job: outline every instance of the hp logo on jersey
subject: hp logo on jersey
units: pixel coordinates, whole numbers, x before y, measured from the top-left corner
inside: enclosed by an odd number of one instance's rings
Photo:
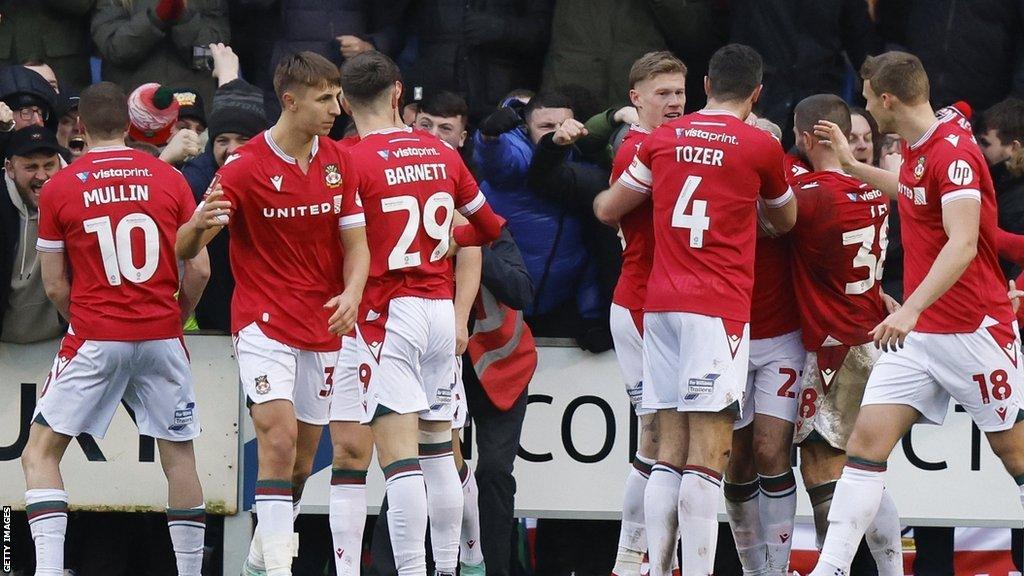
[[[949,165],[947,172],[947,176],[952,183],[958,185],[965,185],[969,184],[973,181],[974,177],[973,171],[970,165],[964,160],[956,160]]]

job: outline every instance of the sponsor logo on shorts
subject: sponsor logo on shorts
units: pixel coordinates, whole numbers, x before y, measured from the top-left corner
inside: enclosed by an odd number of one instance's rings
[[[636,384],[635,386],[627,388],[627,392],[631,403],[636,406],[641,405],[643,390],[643,382],[641,381]]]
[[[696,399],[699,396],[713,393],[716,380],[720,377],[720,374],[707,374],[701,378],[692,378],[688,380],[687,394],[683,399],[689,401]]]
[[[452,390],[449,388],[438,388],[435,393],[435,401],[430,409],[435,410],[451,404],[452,398]]]
[[[257,394],[262,395],[269,393],[270,389],[270,384],[267,375],[262,375],[255,378],[255,390]]]
[[[996,407],[996,412],[998,416],[999,416],[1001,421],[1005,421],[1007,410],[1006,406],[1001,406],[997,408]]]
[[[184,409],[179,409],[174,411],[174,424],[167,429],[171,431],[179,431],[183,429],[194,421],[194,411],[195,403],[191,402],[186,404]]]

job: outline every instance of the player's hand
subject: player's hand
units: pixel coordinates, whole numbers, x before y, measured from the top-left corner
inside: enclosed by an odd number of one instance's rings
[[[570,118],[561,123],[553,135],[553,140],[556,145],[563,146],[570,146],[588,134],[586,127],[582,123],[577,120]]]
[[[907,336],[914,328],[919,317],[919,313],[914,312],[911,308],[901,307],[887,317],[869,333],[873,338],[876,347],[887,352],[894,352],[903,347]]]
[[[821,120],[814,126],[814,135],[819,138],[819,142],[828,147],[835,153],[843,168],[846,169],[856,164],[856,160],[853,155],[853,151],[846,136],[836,123],[825,120]]]
[[[1010,280],[1008,284],[1009,289],[1008,294],[1008,298],[1010,299],[1014,313],[1017,313],[1020,307],[1021,297],[1024,297],[1024,291],[1020,290],[1016,287],[1015,280]]]
[[[208,193],[205,199],[197,208],[193,216],[193,221],[197,229],[205,230],[226,225],[230,222],[231,206],[230,201],[224,199],[224,193],[220,184],[216,184],[212,190]]]
[[[359,300],[347,292],[343,293],[330,299],[323,307],[327,309],[335,309],[329,319],[329,332],[336,335],[342,335],[350,332],[353,328],[357,319],[358,312]]]
[[[353,35],[343,35],[336,38],[339,45],[341,54],[345,58],[350,58],[364,52],[374,49],[373,45]]]
[[[613,115],[613,120],[617,122],[632,125],[639,123],[639,117],[637,109],[632,106],[627,106],[619,109]]]
[[[902,153],[897,152],[885,154],[880,158],[879,167],[890,172],[898,174],[900,172],[903,161]]]
[[[455,341],[456,345],[455,354],[461,355],[465,352],[468,345],[468,340],[469,336],[468,329],[468,322],[457,322],[456,329],[456,337]]]
[[[881,295],[883,302],[888,313],[890,314],[894,313],[899,310],[903,306],[897,300],[882,291]]]
[[[448,251],[445,258],[453,258],[461,247],[459,245],[455,239],[454,232],[454,227],[453,229],[453,233],[450,235]]]
[[[0,131],[9,131],[13,129],[14,125],[14,117],[12,109],[5,103],[0,102]]]
[[[198,155],[201,151],[200,137],[195,131],[186,128],[177,131],[160,154],[160,159],[170,164],[175,165],[179,164],[190,158]]]
[[[212,76],[218,79],[218,86],[222,86],[227,83],[239,78],[240,65],[238,56],[233,51],[231,47],[221,43],[209,44],[209,46],[214,64],[212,72]]]

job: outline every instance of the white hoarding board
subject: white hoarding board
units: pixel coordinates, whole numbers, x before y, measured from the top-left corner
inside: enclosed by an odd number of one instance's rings
[[[80,510],[161,511],[166,507],[167,493],[155,441],[147,437],[140,437],[127,411],[119,407],[104,438],[80,437],[71,443],[61,465],[62,474],[72,508]],[[195,442],[199,474],[209,513],[234,514],[237,510],[239,386],[230,338],[222,336],[190,336],[185,338],[191,357],[203,434]],[[27,440],[30,421],[36,400],[60,342],[54,341],[32,345],[0,344],[0,500],[2,504],[23,508],[25,483],[18,456]]]

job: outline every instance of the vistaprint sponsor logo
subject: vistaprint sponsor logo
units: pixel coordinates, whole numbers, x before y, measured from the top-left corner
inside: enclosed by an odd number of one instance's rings
[[[436,156],[440,156],[440,152],[435,148],[429,147],[417,148],[409,147],[407,148],[401,148],[393,151],[392,154],[398,158]]]
[[[738,139],[733,135],[710,131],[698,128],[688,128],[684,130],[680,128],[677,132],[677,137],[681,135],[690,138],[695,138],[705,140],[711,142],[719,142],[732,145],[738,145]]]
[[[113,168],[109,169],[103,169],[88,173],[83,172],[76,174],[83,183],[91,176],[94,179],[123,178],[136,178],[140,177],[147,178],[152,177],[151,172],[145,168]]]

